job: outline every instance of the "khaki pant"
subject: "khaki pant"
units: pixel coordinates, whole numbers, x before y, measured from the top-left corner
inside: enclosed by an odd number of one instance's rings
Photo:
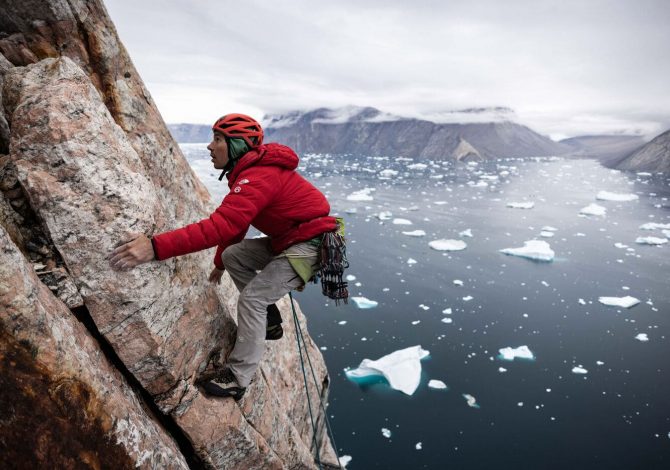
[[[256,239],[246,239],[227,248],[222,255],[223,264],[240,292],[237,308],[238,326],[236,343],[228,359],[227,363],[241,387],[247,387],[252,380],[265,349],[267,306],[276,302],[293,289],[301,286],[303,282],[293,269],[287,258],[293,255],[310,258],[316,265],[318,258],[318,248],[308,243],[299,243],[288,248],[285,252],[278,256],[272,254],[268,237]]]

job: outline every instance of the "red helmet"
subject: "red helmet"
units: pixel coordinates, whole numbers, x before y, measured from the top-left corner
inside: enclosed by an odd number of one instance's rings
[[[211,130],[221,132],[226,138],[241,138],[248,144],[250,148],[254,148],[262,144],[263,138],[263,131],[259,123],[249,116],[242,114],[227,114],[217,120]]]

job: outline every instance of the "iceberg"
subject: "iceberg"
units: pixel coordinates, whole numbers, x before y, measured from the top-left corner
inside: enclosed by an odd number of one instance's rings
[[[375,190],[374,188],[365,188],[354,192],[345,198],[349,201],[372,201],[374,198],[369,194]]]
[[[605,296],[597,298],[599,302],[605,305],[626,308],[630,308],[636,305],[640,302],[637,298],[631,296],[619,297],[603,297]]]
[[[525,209],[530,209],[534,207],[534,203],[532,202],[508,202],[506,206],[510,208]]]
[[[430,248],[440,251],[458,251],[463,250],[468,246],[465,242],[460,240],[446,239],[440,239],[429,242]]]
[[[597,204],[593,203],[585,207],[580,210],[580,214],[587,215],[599,216],[603,216],[606,215],[606,208]]]
[[[435,389],[444,390],[448,389],[447,385],[442,381],[433,379],[428,382],[428,387],[431,388]]]
[[[654,237],[639,237],[637,238],[636,238],[635,242],[639,244],[656,245],[660,245],[664,244],[668,242],[668,239],[664,238]]]
[[[499,349],[499,354],[498,358],[503,360],[512,361],[516,358],[523,359],[532,360],[536,359],[534,355],[526,345],[515,348],[507,347]]]
[[[499,250],[501,252],[508,255],[518,256],[540,261],[553,261],[555,253],[547,242],[538,240],[530,240],[524,242],[524,246],[517,248],[507,248]]]
[[[414,237],[422,237],[426,235],[426,232],[423,230],[415,230],[413,231],[407,231],[400,232],[404,235]]]
[[[628,193],[628,194],[608,192],[606,191],[601,191],[597,193],[596,198],[597,200],[614,201],[625,202],[639,199],[637,195]]]
[[[476,402],[476,401],[475,397],[469,394],[463,394],[461,395],[465,398],[468,405],[469,406],[475,408],[480,408],[480,407]]]
[[[350,370],[345,370],[346,377],[352,380],[365,378],[371,376],[381,375],[386,379],[391,387],[408,395],[412,395],[418,387],[420,382],[421,368],[420,360],[425,358],[429,355],[429,351],[423,349],[418,345],[395,351],[376,360],[364,359],[356,369]]]
[[[351,299],[356,305],[359,309],[370,309],[378,306],[378,302],[373,300],[368,299],[365,297],[351,297]]]

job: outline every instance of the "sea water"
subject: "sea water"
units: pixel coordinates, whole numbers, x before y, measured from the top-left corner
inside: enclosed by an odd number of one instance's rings
[[[350,295],[371,301],[337,306],[322,295],[317,284],[295,295],[307,316],[310,333],[321,348],[331,375],[328,411],[340,455],[352,456],[348,469],[466,468],[471,469],[633,469],[670,468],[670,341],[670,244],[635,243],[639,237],[670,238],[670,183],[662,175],[626,173],[606,169],[595,161],[551,158],[509,159],[477,164],[419,160],[407,157],[366,157],[350,155],[304,155],[299,170],[329,197],[333,212],[345,218],[348,242]],[[354,369],[366,358],[374,360],[415,344],[431,352],[422,362],[421,384],[411,396],[392,389],[383,379],[360,383],[347,379],[345,370]],[[228,190],[212,167],[204,144],[182,145],[191,165],[217,199]],[[520,248],[533,239],[547,242],[553,254],[550,260],[506,255],[500,250]],[[600,297],[634,297],[640,302],[629,308],[604,305]],[[431,248],[431,241],[447,241],[458,250]],[[580,212],[593,203],[604,208],[589,216]],[[500,351],[530,351],[505,360]],[[619,195],[599,200],[602,191]],[[445,387],[428,386],[439,380]]]

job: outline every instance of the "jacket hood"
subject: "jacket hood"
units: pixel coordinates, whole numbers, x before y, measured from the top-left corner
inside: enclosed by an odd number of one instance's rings
[[[262,145],[246,153],[239,161],[228,176],[229,186],[234,182],[239,174],[246,169],[252,166],[275,166],[293,171],[297,168],[299,161],[297,154],[290,148],[284,145],[275,143],[271,143]]]

